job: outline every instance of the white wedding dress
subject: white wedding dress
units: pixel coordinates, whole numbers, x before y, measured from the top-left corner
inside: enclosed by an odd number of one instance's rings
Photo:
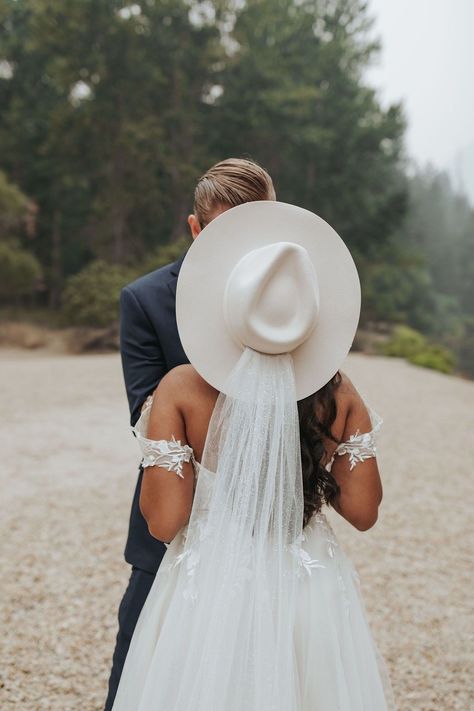
[[[246,613],[254,603],[249,590],[248,570],[245,566],[233,577],[233,613],[226,612],[225,629],[220,643],[215,629],[216,643],[208,649],[205,642],[206,620],[196,620],[196,616],[211,615],[215,608],[200,609],[195,575],[206,541],[196,534],[191,545],[186,545],[188,526],[184,527],[168,546],[139,618],[128,653],[112,711],[251,711],[255,708],[288,711],[394,711],[395,706],[387,668],[371,634],[355,568],[342,549],[324,512],[315,513],[292,547],[288,572],[297,575],[294,620],[287,620],[292,639],[284,644],[293,645],[289,658],[288,681],[284,688],[292,686],[291,700],[266,702],[271,692],[263,691],[259,704],[246,700],[245,691],[250,670],[258,669],[259,680],[272,671],[265,667],[265,657],[273,660],[275,641],[264,636],[258,656],[249,660],[245,671],[235,655],[226,665],[227,641],[246,635]],[[135,428],[144,456],[144,464],[158,463],[180,477],[182,461],[192,461],[200,490],[199,500],[193,504],[193,526],[199,528],[200,520],[205,520],[206,502],[211,497],[216,475],[194,459],[191,447],[175,441],[154,441],[146,439],[148,420],[152,400],[150,396]],[[334,455],[348,455],[356,477],[357,463],[374,454],[376,433],[382,423],[381,418],[369,407],[373,430],[368,433],[354,433],[348,441],[340,444]],[[236,614],[235,631],[230,627],[232,614]],[[214,689],[206,701],[204,697],[208,688]],[[260,621],[254,618],[249,625],[258,626]],[[284,664],[278,674],[287,673]],[[254,699],[256,681],[252,679]],[[270,680],[268,690],[276,684]],[[215,605],[219,605],[217,591]]]

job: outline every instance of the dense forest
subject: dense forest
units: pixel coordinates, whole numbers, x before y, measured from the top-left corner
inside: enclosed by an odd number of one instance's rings
[[[123,283],[182,254],[189,239],[186,217],[192,210],[193,189],[199,176],[213,163],[230,156],[253,158],[272,174],[278,199],[310,208],[332,224],[349,246],[360,272],[363,291],[362,328],[403,327],[402,339],[432,344],[425,366],[449,356],[460,372],[474,376],[474,211],[464,196],[454,193],[447,176],[429,168],[413,171],[404,149],[405,115],[401,104],[382,108],[376,91],[364,82],[364,71],[377,57],[380,46],[369,38],[372,22],[366,1],[356,0],[149,0],[132,4],[110,0],[0,0],[0,301],[2,317],[40,313],[50,322],[103,327],[117,319],[117,296]]]

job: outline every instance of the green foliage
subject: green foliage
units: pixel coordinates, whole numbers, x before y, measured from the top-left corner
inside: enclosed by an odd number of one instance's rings
[[[0,36],[2,40],[2,60],[12,67],[10,80],[0,80],[0,153],[6,170],[16,173],[20,186],[40,204],[38,253],[45,266],[55,253],[54,262],[47,271],[50,290],[56,290],[65,277],[95,258],[122,264],[136,263],[159,244],[176,239],[183,230],[183,219],[191,207],[193,187],[203,165],[209,163],[206,120],[209,107],[202,99],[203,90],[214,83],[215,65],[225,54],[216,22],[195,24],[189,20],[190,3],[185,0],[165,0],[140,4],[140,14],[123,12],[125,5],[117,0],[85,0],[65,6],[53,0],[0,0]]]
[[[4,172],[0,170],[0,238],[3,239],[11,237],[11,233],[20,226],[25,214],[28,203],[27,197],[20,191],[18,187],[10,182],[7,178]]]
[[[21,241],[17,236],[24,232],[32,236],[32,219],[28,219],[28,210],[31,204],[27,197],[16,185],[9,181],[4,172],[0,170],[0,297],[3,302],[10,302],[18,306],[20,298],[35,294],[43,279],[44,274],[42,266],[31,250],[22,246]]]
[[[416,365],[433,369],[445,373],[452,373],[455,365],[455,359],[454,354],[447,349],[440,345],[434,344],[426,345],[425,349],[419,351],[408,358],[408,361]]]
[[[131,271],[122,267],[98,260],[93,262],[77,274],[69,278],[63,295],[62,306],[63,319],[65,324],[79,326],[106,327],[118,320],[118,302],[121,289],[134,276]]]
[[[5,298],[16,298],[34,293],[37,289],[42,276],[42,271],[41,266],[36,258],[29,252],[23,249],[16,242],[4,243],[0,243],[0,297]]]
[[[2,301],[13,303],[35,281],[18,249],[32,253],[41,266],[45,287],[41,304],[57,307],[65,284],[64,302],[70,322],[101,324],[116,319],[117,284],[177,258],[188,246],[186,217],[192,209],[194,187],[199,176],[214,162],[230,156],[252,157],[271,172],[279,200],[296,203],[318,213],[338,230],[350,249],[359,268],[363,293],[361,322],[403,323],[455,352],[463,371],[473,373],[474,265],[474,211],[464,198],[454,193],[447,177],[430,168],[409,178],[404,173],[403,142],[406,120],[402,105],[381,106],[376,91],[364,83],[364,71],[376,58],[381,47],[370,36],[372,21],[366,0],[206,0],[159,0],[127,6],[120,0],[83,0],[66,4],[51,0],[0,0],[1,77],[0,89],[0,242],[17,241],[6,249],[19,266],[17,287],[6,279],[2,285]],[[101,289],[91,282],[91,294],[81,284],[96,264]],[[25,234],[29,205],[37,206],[36,229]]]
[[[456,338],[452,339],[451,346],[456,355],[459,370],[464,376],[474,378],[474,316],[468,315],[463,316],[459,323],[459,333]]]
[[[451,373],[455,365],[455,355],[448,349],[439,344],[431,343],[420,333],[413,329],[404,325],[398,325],[394,330],[390,339],[385,343],[381,344],[380,349],[385,355],[405,358],[413,364],[434,369],[444,373]]]
[[[380,247],[376,258],[359,260],[363,295],[361,321],[365,324],[375,321],[405,323],[454,353],[461,372],[474,376],[474,363],[471,324],[474,318],[474,211],[465,198],[454,193],[447,176],[429,168],[407,180],[409,199],[407,214],[386,244]],[[427,361],[439,362],[438,356],[430,353]],[[451,367],[449,357],[447,367]]]
[[[385,110],[379,104],[374,90],[364,85],[361,79],[363,71],[378,51],[378,45],[368,39],[367,32],[371,25],[366,4],[357,0],[338,0],[334,2],[315,0],[248,0],[237,15],[232,37],[238,44],[237,50],[225,64],[219,78],[223,91],[210,117],[213,129],[211,136],[215,154],[250,154],[265,166],[273,177],[279,199],[298,204],[317,212],[341,233],[351,249],[360,254],[376,250],[402,218],[405,207],[405,186],[399,175],[398,165],[405,122],[400,106],[394,105]]]
[[[77,274],[69,278],[62,299],[62,320],[64,324],[70,325],[98,327],[108,327],[118,320],[118,302],[121,289],[130,281],[144,274],[155,270],[175,260],[184,253],[189,246],[189,241],[183,238],[175,242],[161,247],[137,267],[131,268],[108,264],[101,260],[94,261]]]
[[[456,331],[456,324],[459,320],[459,305],[454,297],[441,293],[437,290],[429,270],[420,258],[413,258],[408,255],[399,258],[395,252],[391,253],[384,251],[382,255],[383,260],[363,265],[361,269],[362,304],[361,322],[378,321],[406,324],[428,335],[439,336],[446,336]]]
[[[433,312],[433,298],[434,294],[430,275],[424,267],[416,264],[408,265],[402,265],[393,260],[378,261],[366,267],[362,281],[364,320],[396,322],[415,321],[419,327],[426,328]]]
[[[351,248],[362,251],[386,237],[403,212],[403,191],[396,168],[405,121],[398,106],[382,109],[373,90],[363,85],[361,73],[378,48],[366,35],[371,23],[362,0],[303,0],[248,0],[236,9],[234,2],[177,0],[141,3],[139,13],[124,12],[123,2],[90,0],[64,5],[53,0],[0,0],[0,31],[3,61],[12,64],[12,77],[0,81],[0,153],[6,170],[16,175],[21,188],[40,205],[37,254],[44,265],[50,291],[57,291],[65,278],[95,258],[121,264],[138,264],[160,245],[177,240],[187,228],[184,220],[192,208],[193,189],[200,174],[217,160],[232,155],[250,154],[271,171],[280,199],[296,202],[316,211],[342,231]]]
[[[191,241],[191,237],[182,237],[175,242],[160,246],[149,255],[138,265],[137,276],[151,272],[159,268],[176,260],[186,252],[190,245]]]
[[[422,334],[411,328],[404,325],[400,325],[395,327],[394,331],[391,337],[382,347],[382,351],[385,355],[406,358],[411,357],[426,347],[426,339]]]

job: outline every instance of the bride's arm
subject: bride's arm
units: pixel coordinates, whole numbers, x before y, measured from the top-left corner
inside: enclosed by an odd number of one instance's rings
[[[182,527],[188,523],[192,506],[194,482],[194,469],[191,461],[181,461],[181,476],[174,470],[170,470],[165,466],[148,466],[144,468],[140,497],[140,509],[147,522],[150,535],[164,542],[170,542]],[[180,406],[180,397],[185,387],[181,365],[164,376],[155,391],[149,420],[147,436],[149,440],[171,442],[173,438],[183,445],[187,445],[184,420]]]
[[[376,523],[378,516],[378,509],[383,497],[383,490],[376,457],[370,454],[371,447],[364,446],[364,442],[357,438],[354,443],[362,453],[366,452],[367,457],[362,461],[351,459],[350,453],[350,438],[358,433],[362,434],[371,432],[373,427],[369,413],[364,401],[355,388],[354,388],[343,432],[342,441],[349,444],[345,454],[336,454],[331,470],[340,487],[340,493],[331,501],[331,505],[349,522],[361,531],[369,529]]]

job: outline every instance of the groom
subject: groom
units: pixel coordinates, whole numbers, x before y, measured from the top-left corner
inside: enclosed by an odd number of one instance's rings
[[[131,416],[131,424],[135,425],[145,399],[154,391],[163,376],[174,367],[189,362],[184,352],[178,335],[175,313],[175,298],[178,274],[185,254],[178,260],[138,279],[122,289],[120,300],[120,344],[124,377]],[[130,578],[118,611],[119,626],[109,682],[109,689],[104,711],[111,711],[134,628],[166,549],[165,544],[151,536],[139,507],[140,490],[143,471],[140,465],[138,478],[131,509],[128,536],[124,553],[126,561],[132,566]],[[272,180],[266,171],[253,161],[242,159],[227,159],[214,165],[198,181],[194,195],[194,214],[189,215],[188,222],[194,240],[203,227],[225,210],[242,203],[258,200],[276,200]]]

